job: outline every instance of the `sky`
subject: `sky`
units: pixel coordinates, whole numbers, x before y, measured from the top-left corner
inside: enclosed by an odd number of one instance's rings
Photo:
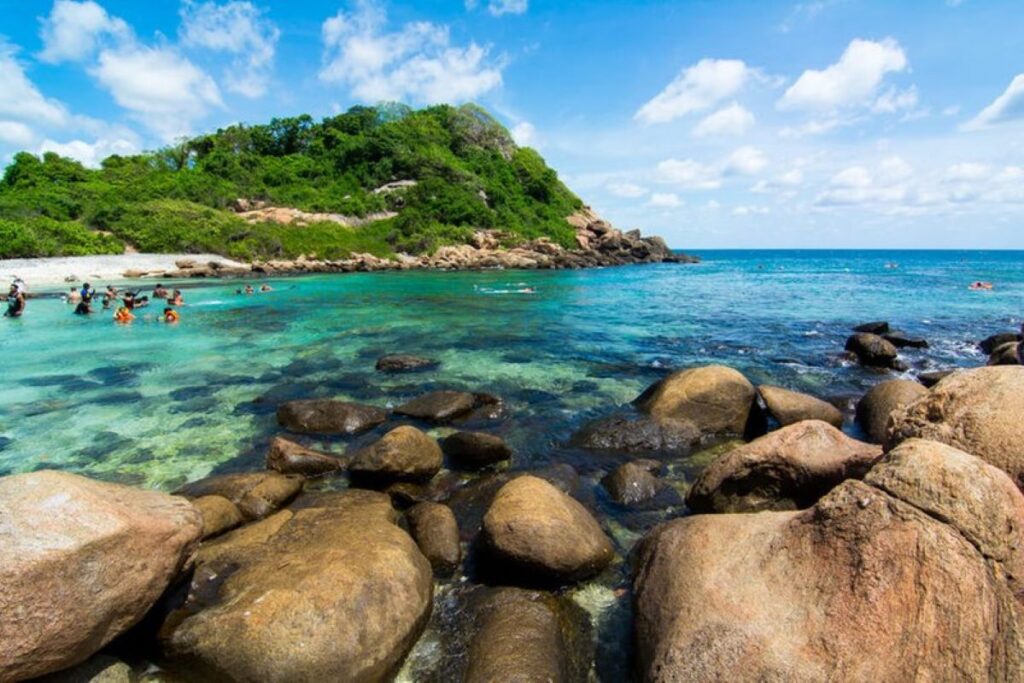
[[[680,248],[1024,248],[1024,5],[1021,0],[868,0],[645,2],[525,0],[320,1],[244,0],[0,0],[0,166],[18,151],[55,151],[94,167],[107,156],[157,148],[191,134],[304,113],[325,118],[356,105],[398,100],[415,106],[477,101],[509,127],[519,144],[537,148],[577,194],[618,227],[659,234]]]

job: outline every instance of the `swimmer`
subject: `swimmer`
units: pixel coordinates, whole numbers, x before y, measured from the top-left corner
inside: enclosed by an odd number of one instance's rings
[[[152,294],[153,298],[160,299],[168,299],[169,292],[162,284],[158,283],[154,289]]]
[[[132,314],[131,310],[123,306],[116,311],[113,318],[116,323],[123,324],[128,324],[136,317]]]
[[[21,316],[24,312],[26,304],[25,292],[14,283],[10,287],[8,297],[8,307],[4,314],[5,317],[17,318]]]
[[[174,289],[172,297],[168,301],[169,304],[173,306],[180,306],[184,305],[184,301],[180,289]]]
[[[81,296],[77,289],[72,286],[69,292],[64,299],[67,304],[78,304],[81,300]]]
[[[180,321],[180,317],[179,313],[170,307],[165,307],[163,311],[163,321],[166,323],[177,323]]]
[[[271,287],[267,284],[266,283],[261,286],[259,291],[262,293],[270,292],[273,291]]]
[[[248,295],[254,294],[254,288],[250,285],[247,284],[244,289],[244,293]]]

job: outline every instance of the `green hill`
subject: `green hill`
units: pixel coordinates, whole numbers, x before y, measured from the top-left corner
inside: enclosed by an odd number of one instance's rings
[[[424,253],[446,244],[464,243],[478,228],[500,229],[508,245],[542,236],[572,247],[574,232],[564,219],[582,205],[535,150],[516,146],[506,129],[478,106],[437,106],[415,111],[399,104],[374,107],[357,107],[316,124],[310,116],[272,120],[268,125],[237,125],[157,151],[128,157],[110,156],[95,170],[54,154],[17,153],[0,182],[0,258],[120,253],[129,247],[145,252],[214,252],[241,259],[311,257],[334,259],[359,251],[385,256],[398,252]],[[233,210],[240,198],[262,205],[356,218],[388,216],[354,228],[321,219],[302,226],[244,219]]]

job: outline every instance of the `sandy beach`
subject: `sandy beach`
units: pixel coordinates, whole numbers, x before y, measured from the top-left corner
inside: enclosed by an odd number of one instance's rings
[[[31,289],[55,289],[66,282],[78,283],[84,280],[102,281],[106,282],[126,279],[124,274],[129,271],[162,271],[175,269],[175,262],[184,259],[192,260],[199,264],[218,262],[230,267],[243,267],[247,265],[215,254],[153,254],[138,253],[130,254],[72,257],[62,257],[0,260],[0,283],[8,283],[16,277],[23,279]]]

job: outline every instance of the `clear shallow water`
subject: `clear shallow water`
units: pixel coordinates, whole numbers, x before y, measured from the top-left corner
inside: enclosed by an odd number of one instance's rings
[[[714,362],[735,366],[756,382],[771,382],[828,397],[860,394],[880,377],[837,360],[851,324],[882,318],[933,343],[930,349],[904,354],[916,370],[984,363],[974,342],[994,332],[1015,328],[1024,312],[1024,252],[711,252],[699,266],[641,266],[587,271],[359,274],[281,279],[271,294],[236,296],[237,282],[188,283],[182,323],[173,327],[156,322],[156,306],[130,326],[116,326],[105,312],[83,320],[56,299],[33,299],[23,320],[0,319],[0,338],[5,360],[0,389],[0,474],[58,467],[106,479],[168,489],[212,472],[260,468],[267,440],[278,431],[273,411],[283,399],[332,396],[387,406],[434,388],[462,388],[492,392],[505,398],[509,409],[496,429],[517,447],[516,468],[566,460],[585,470],[602,464],[561,446],[575,427],[628,401],[670,368]],[[372,368],[377,357],[388,352],[418,353],[442,361],[440,370],[410,375],[381,375]],[[997,284],[993,292],[970,292],[966,284],[981,279]],[[327,440],[313,444],[342,452],[350,443]],[[491,293],[533,286],[535,293]]]

